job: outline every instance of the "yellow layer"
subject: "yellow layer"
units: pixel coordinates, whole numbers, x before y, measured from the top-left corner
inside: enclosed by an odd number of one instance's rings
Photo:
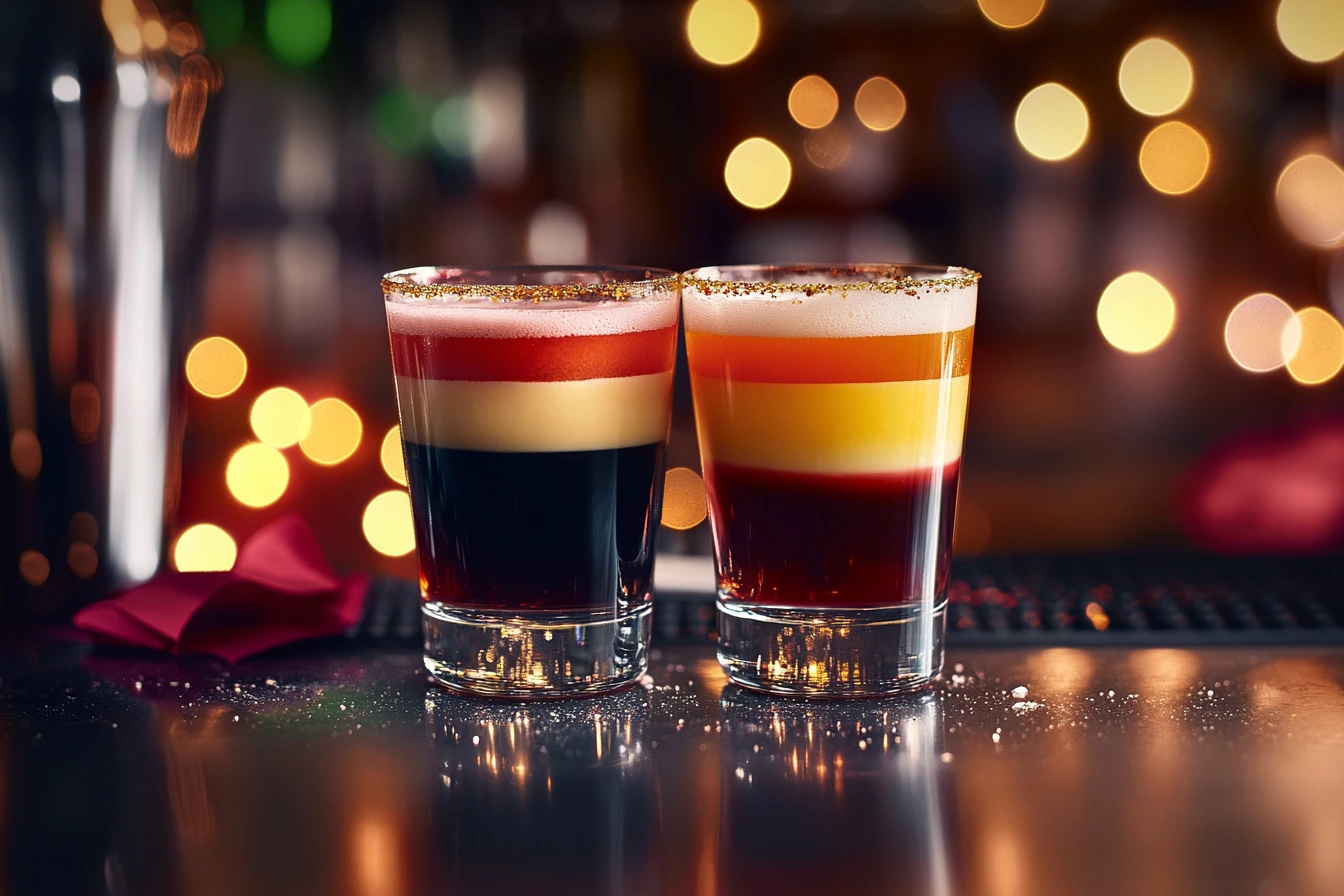
[[[774,470],[822,473],[868,473],[891,472],[942,465],[958,459],[961,455],[969,375],[949,379],[878,383],[792,384],[745,382],[703,377],[691,378],[702,454],[711,460]]]
[[[663,442],[667,437],[670,418],[672,371],[640,376],[552,382],[487,382],[428,380],[397,376],[397,390],[403,437],[420,444],[451,448],[513,452],[595,450]]]

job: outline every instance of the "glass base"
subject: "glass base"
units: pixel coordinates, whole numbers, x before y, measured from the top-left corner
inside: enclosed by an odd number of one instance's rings
[[[634,681],[646,672],[653,611],[650,603],[621,616],[591,612],[526,613],[456,607],[430,603],[422,605],[426,668],[437,683],[454,690],[495,697],[562,697],[606,692]]]
[[[887,695],[912,691],[927,686],[941,671],[946,612],[946,600],[931,608],[920,604],[891,607],[832,609],[767,606],[728,599],[718,600],[719,659],[731,680],[740,686],[773,694],[837,698]]]

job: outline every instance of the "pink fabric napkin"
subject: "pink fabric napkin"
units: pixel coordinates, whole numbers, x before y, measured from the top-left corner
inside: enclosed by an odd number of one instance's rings
[[[227,572],[199,573],[168,572],[109,599],[87,606],[74,616],[74,626],[107,643],[148,648],[176,654],[206,653],[230,662],[295,641],[340,634],[359,620],[368,584],[368,576],[360,572],[339,580],[331,572],[310,529],[299,515],[289,514],[266,525],[243,544],[233,569]]]

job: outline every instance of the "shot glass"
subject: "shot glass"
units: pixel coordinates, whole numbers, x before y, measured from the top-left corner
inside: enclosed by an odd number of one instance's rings
[[[683,299],[690,374],[715,547],[718,587],[719,658],[733,682],[774,693],[820,696],[876,695],[910,690],[928,683],[941,669],[953,520],[960,466],[979,274],[960,268],[894,265],[706,267],[683,275]]]
[[[451,688],[496,696],[559,696],[608,690],[637,679],[647,667],[655,536],[660,522],[665,443],[669,429],[679,296],[675,273],[641,268],[521,267],[482,270],[424,267],[393,272],[382,279],[419,564],[426,667],[436,681]]]

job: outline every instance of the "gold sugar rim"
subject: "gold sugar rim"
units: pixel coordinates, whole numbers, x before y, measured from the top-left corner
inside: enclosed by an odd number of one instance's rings
[[[697,268],[682,274],[682,284],[707,294],[746,296],[779,293],[801,293],[808,296],[819,294],[844,294],[856,291],[915,294],[921,290],[937,293],[950,292],[975,285],[983,277],[979,272],[957,266],[885,264],[826,265],[816,264],[797,264],[793,265],[729,265]],[[815,274],[838,279],[844,282],[795,282],[780,280],[730,280],[700,275],[705,270],[726,271],[749,271],[766,276],[773,274]],[[912,271],[942,272],[943,276],[912,276],[907,272]]]
[[[675,291],[680,283],[680,275],[667,269],[614,266],[543,266],[478,269],[424,266],[395,271],[382,276],[381,283],[385,297],[394,294],[419,298],[455,297],[459,299],[487,299],[491,302],[533,302],[601,300],[624,301],[661,292]],[[522,284],[478,283],[455,281],[424,283],[410,279],[425,273],[460,273],[487,277],[504,272],[546,272],[633,275],[628,279],[594,283]]]

